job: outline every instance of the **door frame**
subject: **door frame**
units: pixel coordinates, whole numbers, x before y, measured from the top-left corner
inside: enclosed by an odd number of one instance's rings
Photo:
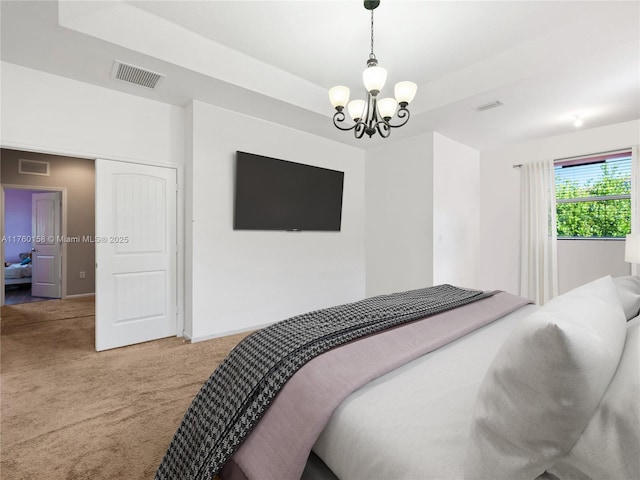
[[[67,189],[60,187],[52,187],[28,185],[20,185],[0,183],[2,192],[0,202],[0,207],[2,210],[2,218],[0,222],[0,236],[5,237],[5,189],[12,189],[36,191],[49,192],[61,192],[61,198],[60,236],[64,239],[67,235]],[[61,298],[67,297],[67,266],[66,262],[67,256],[67,242],[61,242]],[[5,280],[3,273],[0,283],[1,290],[0,297],[0,305],[5,305]],[[5,253],[5,249],[4,242],[1,242],[0,253],[4,263]]]

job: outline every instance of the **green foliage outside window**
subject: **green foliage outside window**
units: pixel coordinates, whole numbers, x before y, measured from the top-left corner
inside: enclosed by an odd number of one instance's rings
[[[603,163],[599,166],[601,171],[597,178],[591,178],[581,182],[574,179],[562,179],[556,183],[556,199],[572,199],[571,202],[564,203],[556,202],[557,224],[557,237],[598,237],[623,238],[631,231],[631,215],[630,192],[631,188],[629,174],[620,172],[617,166],[611,167],[608,163]],[[600,199],[608,196],[616,196],[616,199]],[[597,201],[592,197],[601,197]],[[623,195],[627,198],[618,198]]]

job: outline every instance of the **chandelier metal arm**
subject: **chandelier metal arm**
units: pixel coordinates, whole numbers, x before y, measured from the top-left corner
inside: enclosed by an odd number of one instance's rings
[[[383,138],[387,138],[390,134],[390,125],[387,121],[383,120],[376,122],[375,129],[379,135]]]
[[[382,138],[387,138],[390,134],[392,128],[398,128],[406,124],[410,117],[410,111],[406,108],[407,104],[401,104],[396,116],[401,120],[400,123],[395,124],[390,123],[390,118],[379,119],[377,105],[377,97],[369,95],[366,113],[366,118],[357,119],[353,125],[347,126],[342,123],[347,119],[342,107],[337,109],[333,117],[333,122],[336,127],[343,131],[347,131],[354,130],[354,134],[355,138],[362,138],[365,133],[371,138],[377,132]]]
[[[367,125],[361,120],[360,120],[352,127],[356,130],[354,130],[354,134],[355,138],[360,139],[367,131]]]
[[[343,131],[347,131],[351,130],[355,128],[357,124],[354,125],[350,127],[344,127],[339,124],[340,123],[344,122],[346,117],[342,109],[338,109],[340,110],[337,110],[333,117],[333,122],[335,126],[339,129]]]
[[[410,115],[410,113],[406,106],[400,106],[400,107],[397,113],[397,117],[402,120],[401,121],[401,122],[395,125],[392,124],[387,121],[387,125],[391,128],[398,128],[403,126],[408,122]]]

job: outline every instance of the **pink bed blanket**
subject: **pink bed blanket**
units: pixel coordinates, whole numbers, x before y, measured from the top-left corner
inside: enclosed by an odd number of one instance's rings
[[[448,311],[347,344],[320,355],[303,366],[284,386],[259,423],[251,432],[223,469],[220,476],[223,480],[299,480],[312,447],[337,406],[350,394],[372,380],[404,364],[438,348],[502,317],[531,302],[526,299],[500,291],[495,295]]]

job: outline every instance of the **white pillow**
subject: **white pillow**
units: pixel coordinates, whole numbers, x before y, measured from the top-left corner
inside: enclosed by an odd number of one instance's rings
[[[636,276],[624,276],[620,277],[616,277],[613,279],[618,291],[618,292],[627,320],[634,318],[640,314],[640,277]]]
[[[569,453],[558,461],[549,471],[560,478],[587,478],[617,480],[640,479],[640,318],[636,318],[628,323],[625,345],[618,368],[594,415],[585,430]]]
[[[526,318],[511,334],[496,356],[483,381],[476,400],[465,467],[465,478],[484,480],[489,478],[511,480],[536,478],[572,448],[588,424],[616,370],[624,346],[626,331],[626,319],[612,278],[608,276],[573,290],[552,300]]]

